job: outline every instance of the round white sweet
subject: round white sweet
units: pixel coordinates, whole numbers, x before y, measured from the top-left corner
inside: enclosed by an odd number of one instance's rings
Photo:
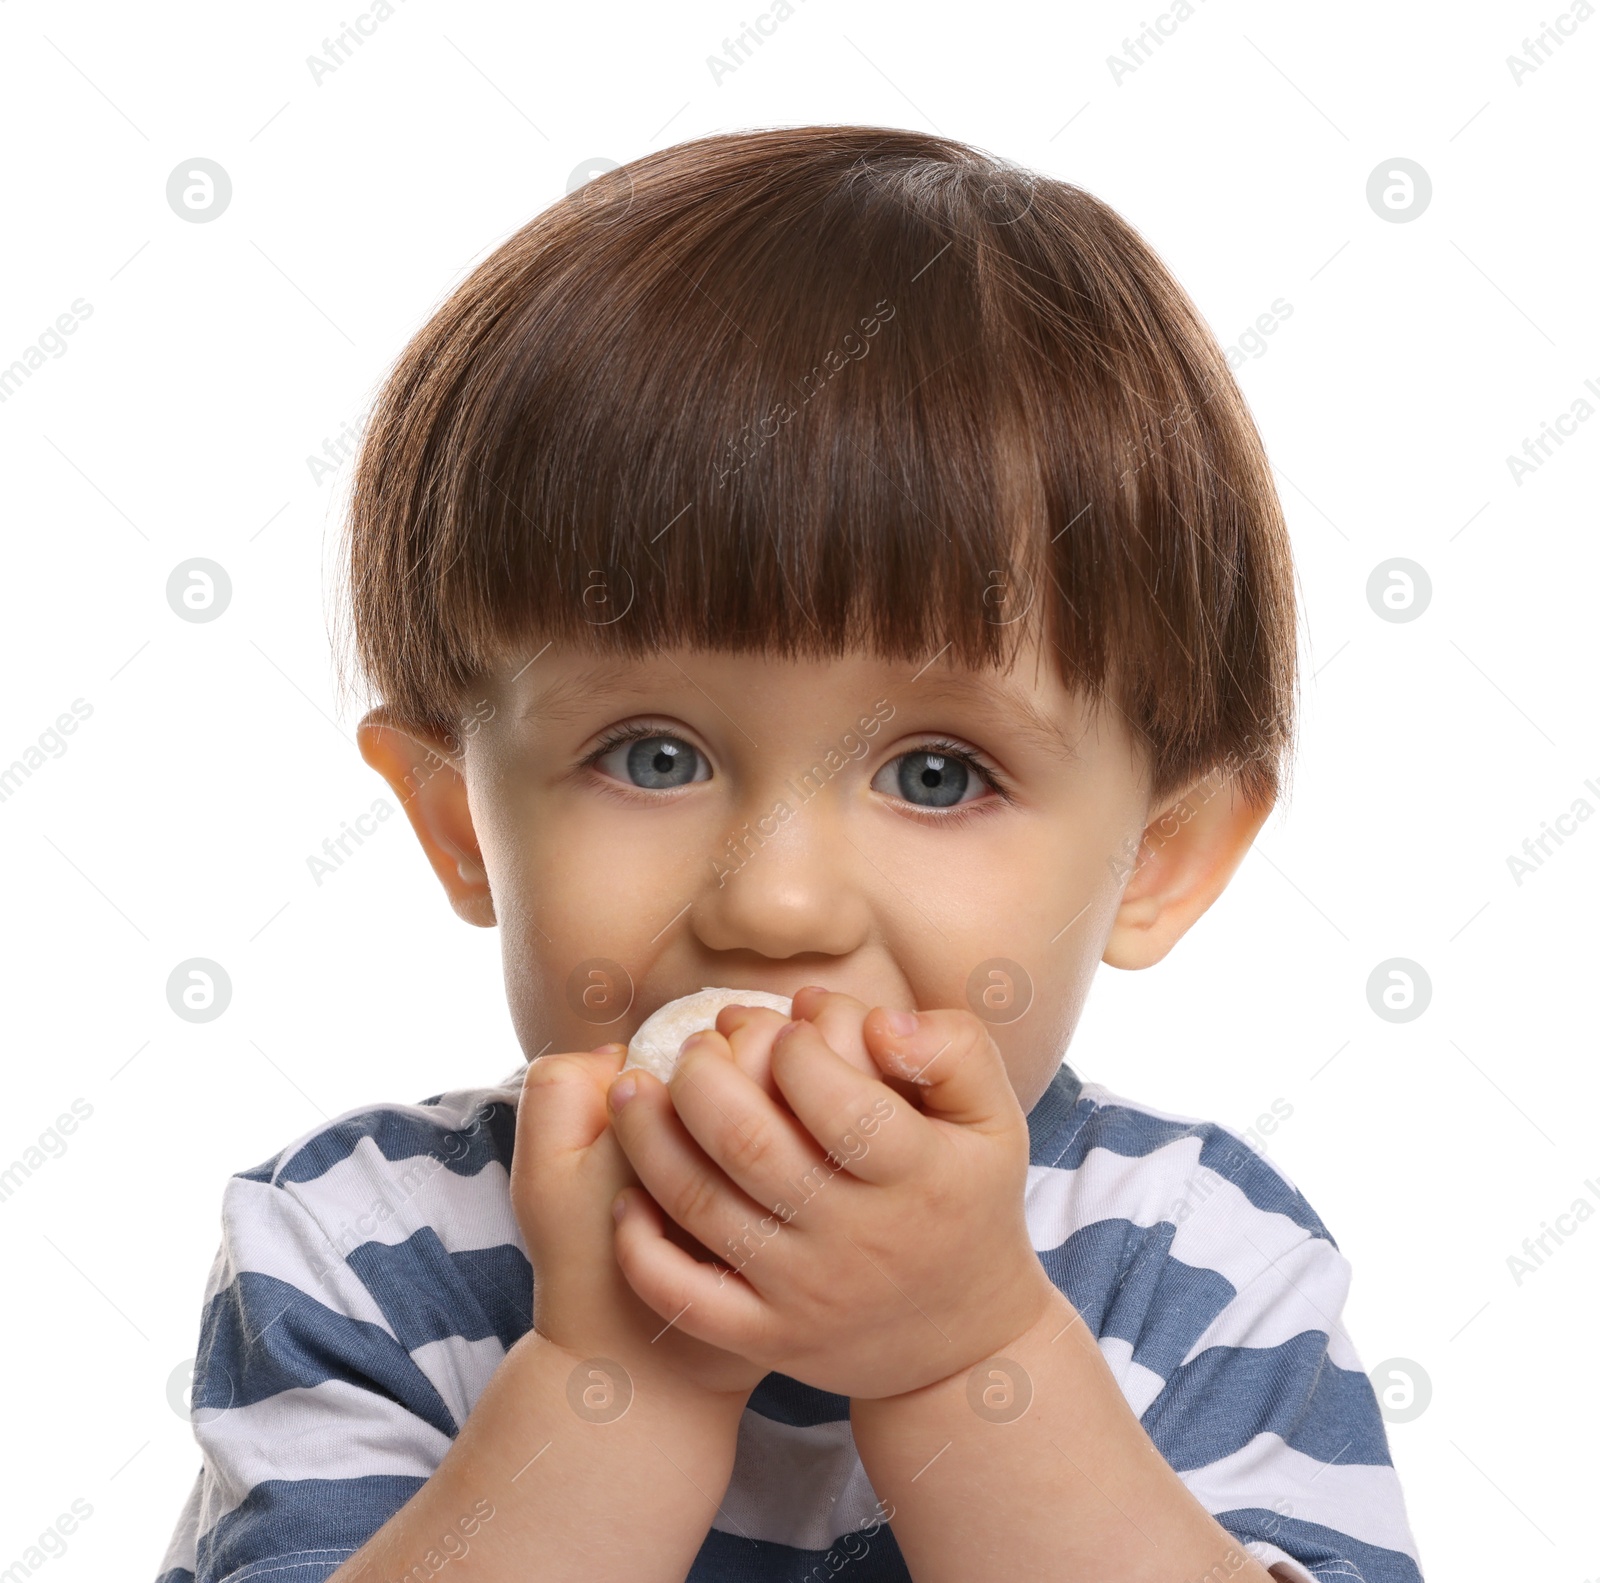
[[[667,1083],[676,1067],[680,1046],[692,1033],[714,1029],[716,1017],[724,1006],[733,1003],[769,1007],[788,1017],[791,1011],[791,997],[756,990],[709,987],[668,1002],[645,1019],[630,1041],[623,1070],[641,1067]]]

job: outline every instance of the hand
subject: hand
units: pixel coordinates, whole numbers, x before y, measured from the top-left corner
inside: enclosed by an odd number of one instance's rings
[[[674,1384],[683,1379],[711,1394],[747,1396],[767,1370],[672,1325],[641,1301],[621,1274],[613,1247],[619,1233],[611,1208],[619,1190],[639,1182],[608,1123],[605,1091],[626,1058],[623,1044],[609,1044],[590,1052],[542,1056],[531,1062],[524,1076],[510,1176],[511,1201],[534,1267],[534,1329],[581,1360],[600,1357],[622,1364],[634,1377],[635,1387],[652,1375]],[[696,1243],[674,1226],[675,1250],[691,1261]]]
[[[810,989],[794,997],[797,1020],[786,1023],[776,1013],[729,1007],[718,1017],[718,1030],[687,1040],[670,1085],[634,1072],[636,1095],[615,1113],[614,1128],[645,1189],[682,1228],[736,1267],[736,1275],[696,1261],[663,1234],[659,1209],[635,1192],[619,1229],[616,1256],[629,1285],[654,1310],[698,1338],[819,1388],[861,1399],[903,1394],[961,1373],[1027,1332],[1057,1295],[1027,1235],[1024,1207],[1029,1132],[998,1051],[980,1020],[965,1011],[919,1012],[913,1032],[896,1032],[888,1009]]]

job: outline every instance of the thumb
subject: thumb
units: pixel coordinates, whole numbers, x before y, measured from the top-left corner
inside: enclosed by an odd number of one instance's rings
[[[517,1153],[524,1146],[536,1160],[589,1148],[610,1124],[605,1092],[626,1058],[626,1046],[611,1042],[587,1052],[553,1054],[536,1058],[525,1070],[517,1118]]]
[[[958,1125],[1003,1124],[1013,1122],[1020,1110],[1000,1053],[983,1022],[967,1010],[935,1010],[911,1013],[874,1007],[861,1028],[869,1052],[885,1074],[917,1085],[924,1113]],[[903,1027],[904,1019],[912,1019],[912,1027]]]

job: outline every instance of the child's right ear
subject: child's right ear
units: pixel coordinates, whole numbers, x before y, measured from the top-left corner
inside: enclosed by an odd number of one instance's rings
[[[487,874],[471,817],[466,784],[460,768],[459,748],[444,737],[417,726],[399,724],[384,705],[365,714],[357,728],[358,747],[364,759],[388,781],[402,805],[430,863],[446,890],[453,910],[466,921],[482,927],[494,927],[496,920]]]

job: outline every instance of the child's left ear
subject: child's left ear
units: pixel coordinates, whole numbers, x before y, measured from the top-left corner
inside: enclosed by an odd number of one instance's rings
[[[1210,776],[1167,803],[1145,828],[1102,958],[1109,965],[1130,970],[1158,963],[1224,890],[1274,804],[1247,802],[1235,780]]]

